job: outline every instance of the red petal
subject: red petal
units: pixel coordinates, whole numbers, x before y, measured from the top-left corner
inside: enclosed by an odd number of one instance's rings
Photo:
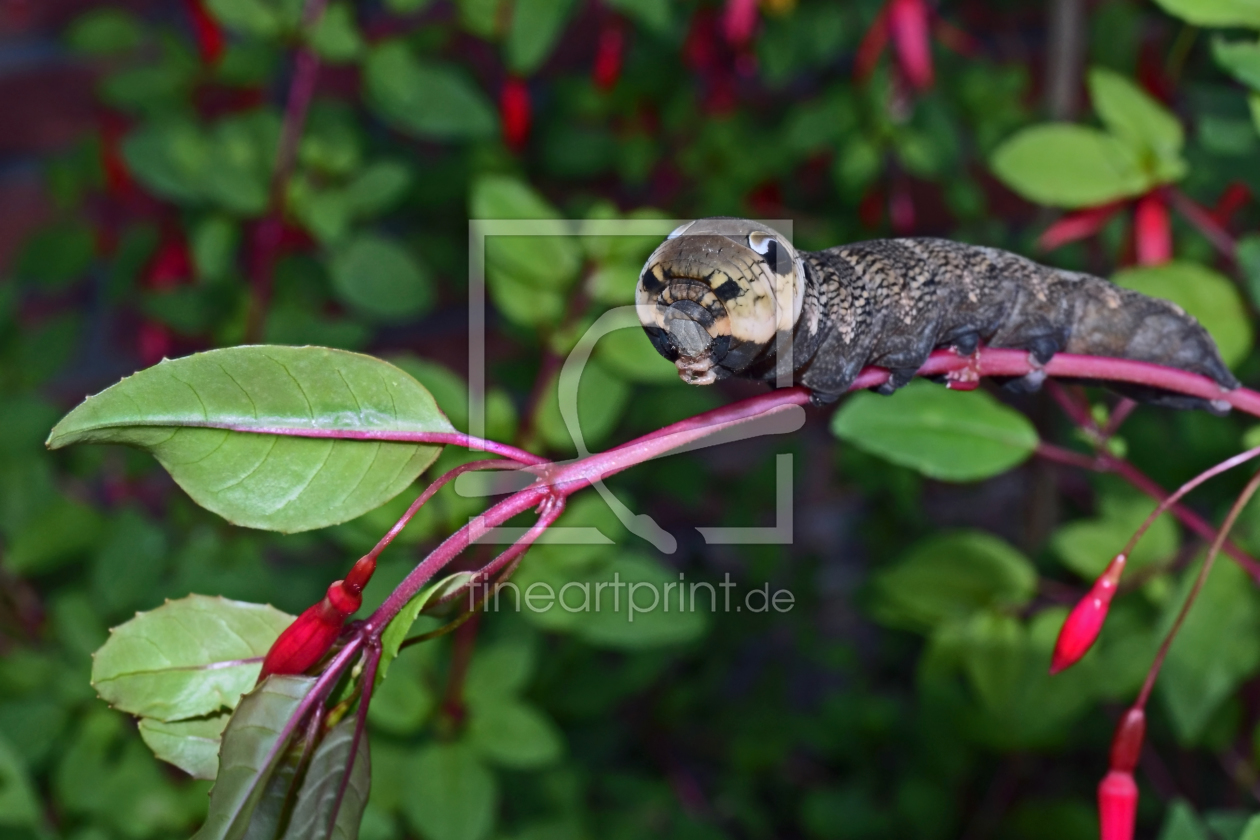
[[[756,26],[757,18],[757,0],[727,0],[723,15],[722,27],[726,38],[733,46],[741,47],[747,44],[751,39]]]
[[[162,245],[151,261],[145,277],[147,287],[157,290],[163,290],[175,287],[182,281],[191,278],[193,271],[190,256],[186,245],[182,240],[172,239]]]
[[[1070,613],[1061,629],[1053,652],[1050,673],[1055,674],[1074,664],[1082,658],[1095,642],[1104,623],[1126,560],[1125,555],[1119,554],[1113,559],[1088,592],[1076,605]]]
[[[524,145],[528,137],[531,119],[531,108],[528,87],[523,80],[516,78],[509,78],[505,81],[500,98],[500,108],[504,141],[511,149],[519,151]]]
[[[879,57],[886,45],[889,37],[888,24],[888,13],[886,8],[880,11],[865,34],[856,52],[854,62],[854,79],[861,82],[870,76]]]
[[[615,22],[604,27],[600,34],[592,74],[595,85],[602,90],[608,90],[614,87],[620,75],[623,60],[624,34],[620,25]]]
[[[1218,223],[1223,226],[1227,225],[1234,213],[1251,200],[1251,190],[1244,184],[1240,182],[1232,182],[1222,194],[1215,207],[1211,210],[1211,214]]]
[[[223,33],[217,22],[206,10],[202,4],[201,0],[187,0],[187,5],[191,19],[194,32],[203,64],[210,66],[216,65],[225,50],[226,44]]]
[[[305,610],[288,628],[282,632],[266,655],[258,681],[271,674],[301,674],[317,662],[329,650],[341,631],[342,621],[336,615],[330,615],[325,600]]]
[[[1123,206],[1119,201],[1108,204],[1068,213],[1049,226],[1038,240],[1037,245],[1044,250],[1052,250],[1065,244],[1092,236],[1099,232],[1105,225]]]
[[[889,29],[900,67],[910,84],[918,90],[930,89],[934,80],[934,76],[929,35],[929,12],[923,0],[892,0],[889,6]]]
[[[1134,219],[1134,230],[1136,258],[1139,265],[1158,265],[1166,262],[1172,258],[1172,243],[1170,217],[1167,205],[1160,194],[1153,192],[1142,196],[1137,203]]]
[[[1133,840],[1138,796],[1138,790],[1131,773],[1119,771],[1110,771],[1098,787],[1098,799],[1101,830],[1101,840]]]

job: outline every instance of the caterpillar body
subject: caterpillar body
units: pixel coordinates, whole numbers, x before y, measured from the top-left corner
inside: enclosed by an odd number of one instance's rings
[[[1154,362],[1208,376],[1227,391],[1239,387],[1207,331],[1178,305],[1115,286],[1103,278],[1044,266],[1003,250],[929,238],[872,240],[815,252],[797,251],[784,237],[763,224],[735,218],[708,218],[682,225],[650,255],[637,284],[636,301],[642,325],[659,353],[676,364],[684,381],[703,385],[732,376],[764,380],[790,375],[794,383],[810,387],[816,403],[832,402],[845,392],[867,364],[888,368],[891,377],[879,390],[888,394],[908,383],[934,349],[949,346],[968,356],[978,345],[1026,350],[1042,366],[1058,351]],[[1209,401],[1127,383],[1107,382],[1108,387],[1139,400],[1179,408],[1216,408]],[[1036,389],[1045,375],[1038,371],[1007,384],[1017,389]]]

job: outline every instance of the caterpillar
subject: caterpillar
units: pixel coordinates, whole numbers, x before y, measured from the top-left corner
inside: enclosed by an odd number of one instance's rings
[[[1045,365],[1057,351],[1153,362],[1208,376],[1227,391],[1239,386],[1207,331],[1178,305],[1115,286],[1103,278],[1041,265],[1007,251],[934,238],[909,238],[860,242],[815,252],[797,251],[785,238],[764,224],[719,216],[682,224],[650,255],[636,285],[636,303],[642,325],[658,353],[676,364],[683,381],[705,385],[731,376],[769,381],[785,375],[810,389],[816,404],[830,403],[846,392],[867,364],[889,369],[889,379],[876,390],[889,395],[909,382],[935,348],[950,347],[967,356],[980,345],[1027,350],[1036,365]],[[1223,410],[1214,402],[1129,383],[1105,382],[1107,387],[1140,401],[1177,408]],[[1045,374],[1038,370],[1005,384],[1016,390],[1036,390]]]

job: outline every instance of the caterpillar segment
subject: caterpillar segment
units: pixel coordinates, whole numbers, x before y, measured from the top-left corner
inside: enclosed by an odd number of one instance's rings
[[[845,393],[867,364],[888,368],[891,378],[877,390],[888,395],[908,383],[934,349],[953,346],[966,355],[979,345],[1026,350],[1042,366],[1058,351],[1130,359],[1175,367],[1209,377],[1227,391],[1239,386],[1207,331],[1178,305],[1115,286],[1106,279],[1045,266],[1002,250],[929,237],[863,241],[816,252],[797,251],[786,238],[761,223],[733,218],[708,218],[681,225],[650,255],[637,284],[636,301],[642,326],[659,353],[677,365],[682,380],[703,386],[731,376],[770,381],[784,376],[811,389],[816,403],[828,403]],[[1213,402],[1129,383],[1103,382],[1108,388],[1141,401],[1170,407],[1220,409]],[[1039,370],[1006,384],[1017,390],[1036,390],[1044,377]]]

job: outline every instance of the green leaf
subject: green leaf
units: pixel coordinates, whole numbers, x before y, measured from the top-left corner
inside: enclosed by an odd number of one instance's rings
[[[919,631],[927,631],[947,622],[964,618],[978,611],[1022,608],[1031,601],[1037,586],[1037,571],[1027,557],[1003,540],[981,531],[957,531],[921,540],[890,567],[879,571],[872,580],[873,597],[872,614],[883,624]]]
[[[1119,74],[1102,68],[1092,68],[1089,75],[1089,85],[1092,103],[1101,120],[1112,133],[1136,149],[1147,150],[1154,156],[1154,172],[1161,183],[1179,179],[1186,172],[1186,166],[1180,155],[1184,142],[1183,129],[1176,116],[1140,88]]]
[[[166,564],[167,550],[165,535],[159,527],[132,507],[117,513],[107,527],[106,533],[92,564],[91,579],[94,599],[103,614],[116,613],[132,610],[146,603],[158,587]]]
[[[1239,839],[1240,840],[1260,840],[1260,816],[1253,816],[1247,823]]]
[[[1156,0],[1157,4],[1167,12],[1197,26],[1216,27],[1226,27],[1237,26],[1260,28],[1260,3],[1255,0]]]
[[[355,19],[354,8],[347,2],[334,2],[326,8],[310,35],[311,46],[322,59],[331,63],[343,63],[352,61],[360,56],[365,46],[365,42]]]
[[[1183,800],[1177,799],[1172,802],[1158,836],[1158,840],[1209,840],[1208,832],[1190,804]]]
[[[1172,261],[1159,266],[1133,268],[1119,272],[1111,279],[1118,285],[1147,295],[1172,301],[1198,320],[1215,340],[1226,364],[1232,366],[1241,362],[1251,350],[1254,336],[1242,297],[1229,279],[1203,265],[1186,261]]]
[[[149,718],[141,718],[138,727],[141,736],[156,757],[177,767],[197,779],[213,780],[218,774],[218,756],[223,732],[231,716],[228,711],[213,715],[185,720],[167,722]]]
[[[43,822],[42,806],[20,755],[4,738],[0,736],[0,827],[11,828],[40,828]]]
[[[484,39],[491,40],[498,38],[505,17],[504,10],[505,0],[458,0],[459,19],[462,27],[468,31]]]
[[[1260,665],[1260,603],[1246,574],[1237,564],[1219,561],[1213,568],[1194,606],[1169,650],[1161,680],[1157,684],[1179,741],[1188,746],[1199,739],[1213,714],[1244,680],[1250,677]],[[1177,597],[1170,599],[1158,632],[1161,638],[1170,627],[1199,569],[1197,563],[1185,571]]]
[[[104,700],[124,712],[170,722],[235,708],[238,698],[252,687],[261,668],[261,660],[280,633],[294,618],[272,607],[194,594],[141,614],[112,630],[109,638],[93,658],[92,683]]]
[[[1253,42],[1230,42],[1217,35],[1212,41],[1212,55],[1217,64],[1241,82],[1255,89],[1260,89],[1260,44]]]
[[[1103,131],[1070,124],[1047,124],[1024,129],[1005,141],[994,153],[991,162],[995,174],[1009,187],[1030,201],[1052,206],[1071,208],[1091,206],[1143,193],[1155,184],[1148,173],[1144,172],[1137,156],[1129,145]]]
[[[285,727],[315,683],[315,678],[272,675],[261,685],[243,698],[224,732],[219,758],[219,771],[210,796],[209,812],[202,828],[194,835],[193,840],[240,840],[246,836],[255,811],[260,806],[272,777],[285,754],[285,744],[281,742]]]
[[[418,752],[409,769],[408,778],[416,780],[412,790],[402,801],[403,813],[412,827],[429,840],[481,840],[490,834],[495,824],[498,806],[498,791],[494,776],[483,764],[473,749],[465,743],[430,744]]]
[[[18,277],[53,289],[63,288],[84,277],[91,265],[96,249],[96,238],[90,226],[79,221],[45,227],[38,231],[24,244],[17,261],[16,270]]]
[[[240,228],[230,219],[220,215],[211,215],[201,220],[192,230],[190,238],[190,249],[199,279],[218,280],[226,276],[233,266],[240,239]]]
[[[470,665],[465,681],[465,693],[470,703],[490,703],[508,696],[518,694],[524,690],[534,672],[537,659],[536,646],[531,634],[524,634],[479,648]]]
[[[526,76],[537,71],[551,52],[572,13],[574,0],[516,0],[512,7],[512,14],[506,42],[506,61],[509,69],[517,75]]]
[[[1071,522],[1059,527],[1051,537],[1051,547],[1065,565],[1086,580],[1094,580],[1117,553],[1121,551],[1132,535],[1154,508],[1156,503],[1145,497],[1107,494],[1101,498],[1099,517]],[[1130,571],[1171,559],[1179,545],[1179,532],[1174,516],[1166,513],[1158,518],[1133,550],[1127,563]]]
[[[1039,442],[1036,430],[1023,415],[1003,405],[985,391],[956,392],[917,380],[888,399],[868,392],[857,393],[832,417],[832,432],[839,438],[870,453],[918,471],[931,478],[949,481],[968,481],[991,477],[1020,464],[1030,456]]]
[[[432,0],[385,0],[385,6],[391,11],[398,14],[410,14],[420,11],[429,5]]]
[[[156,365],[126,379],[79,405],[54,428],[46,444],[54,449],[81,442],[122,443],[149,450],[196,502],[239,525],[293,533],[349,520],[384,503],[410,485],[437,455],[440,447],[381,441],[324,439],[250,432],[278,428],[326,432],[371,432],[379,435],[453,431],[426,390],[396,367],[364,355],[316,347],[250,346],[210,351]]]
[[[534,769],[554,764],[562,755],[564,747],[563,738],[555,724],[536,707],[516,699],[500,699],[493,702],[470,703],[469,738],[473,747],[490,762],[512,769]]]
[[[669,0],[609,0],[608,5],[624,14],[650,30],[660,33],[668,32],[673,26],[673,13]]]
[[[403,247],[390,239],[370,233],[364,233],[357,236],[335,255],[330,266],[334,289],[341,300],[365,315],[382,322],[397,322],[415,319],[429,309],[433,302],[434,295],[430,278],[419,262]]]
[[[127,52],[138,47],[143,40],[144,34],[142,22],[127,11],[113,8],[96,8],[76,18],[66,33],[67,44],[74,51],[90,55],[110,55]]]
[[[381,635],[381,656],[378,667],[378,680],[384,680],[391,664],[398,655],[402,643],[408,637],[411,628],[421,611],[432,596],[440,588],[442,581],[424,588],[411,599],[388,624]]]
[[[962,639],[963,649],[963,667],[976,694],[987,709],[996,711],[1008,708],[1018,689],[1025,663],[1026,633],[1018,619],[1006,614],[987,610],[976,613],[963,623]]]
[[[246,216],[259,216],[267,209],[273,168],[281,130],[281,119],[278,113],[268,110],[260,110],[226,117],[215,126],[209,148],[203,185],[205,195],[229,211]]]
[[[201,128],[190,120],[178,118],[169,118],[164,120],[147,123],[127,136],[122,145],[122,152],[129,170],[139,182],[159,196],[180,203],[192,203],[202,200],[211,157],[211,145]]]
[[[562,291],[570,287],[577,278],[582,262],[581,248],[557,209],[525,183],[514,177],[487,175],[477,179],[472,186],[470,202],[470,217],[481,220],[533,220],[531,235],[506,235],[488,226],[485,247],[486,272],[492,295],[497,283],[509,281],[536,289]]]
[[[424,139],[444,140],[483,139],[494,135],[497,130],[497,118],[494,109],[482,91],[464,75],[463,71],[451,65],[419,61],[400,40],[380,44],[370,52],[363,70],[367,101],[388,121],[401,130]]]
[[[354,738],[357,721],[355,715],[349,715],[327,733],[316,749],[306,772],[283,840],[307,840],[311,838],[325,838],[329,840],[356,840],[371,787],[369,749],[369,741],[366,732],[362,733],[351,763],[351,750],[355,747]],[[335,821],[333,815],[333,807],[337,808]]]
[[[105,524],[101,516],[93,507],[59,497],[21,528],[13,539],[3,560],[5,568],[16,575],[27,576],[53,571],[95,546]]]
[[[390,209],[404,196],[412,181],[412,169],[403,163],[390,160],[382,160],[371,164],[346,186],[344,198],[350,212],[358,217],[371,217]]]
[[[1254,234],[1246,234],[1237,240],[1236,258],[1246,281],[1246,288],[1249,294],[1253,305],[1260,306],[1260,235]]]
[[[207,8],[225,26],[253,35],[265,38],[278,34],[283,24],[282,17],[274,5],[266,0],[207,0]]]
[[[600,363],[592,360],[580,369],[558,374],[547,387],[538,405],[535,420],[535,428],[549,447],[562,451],[575,451],[575,441],[561,413],[559,384],[562,377],[581,376],[575,388],[566,389],[566,394],[576,393],[577,426],[587,448],[599,445],[612,432],[619,420],[630,396],[630,387]]]

